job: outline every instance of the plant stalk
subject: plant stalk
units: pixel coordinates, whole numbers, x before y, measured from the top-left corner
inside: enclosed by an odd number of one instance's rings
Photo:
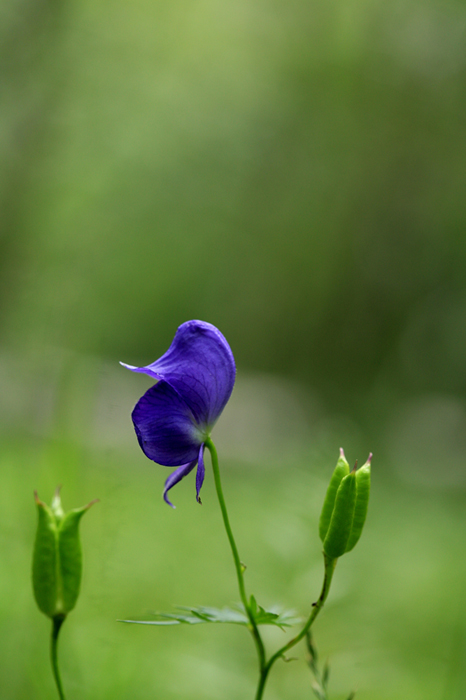
[[[324,578],[321,593],[318,600],[313,604],[313,608],[310,615],[301,631],[293,638],[276,652],[262,668],[256,695],[255,700],[260,700],[262,699],[268,675],[273,665],[277,659],[282,657],[286,652],[297,644],[306,635],[322,608],[328,595],[333,575],[337,561],[337,559],[330,559],[324,553]]]
[[[65,700],[65,697],[59,671],[57,654],[58,642],[58,638],[61,627],[65,619],[65,616],[56,616],[52,618],[52,626],[50,650],[52,670],[58,693],[60,700]]]
[[[258,655],[260,675],[255,700],[262,700],[268,675],[274,663],[299,642],[303,639],[317,617],[325,602],[328,595],[337,560],[329,558],[324,553],[324,578],[321,593],[317,601],[313,604],[311,612],[305,624],[299,633],[283,646],[266,661],[264,645],[247,597],[244,580],[243,569],[236,544],[230,524],[222,488],[219,467],[217,451],[212,441],[209,437],[205,442],[205,446],[210,450],[215,485],[224,524],[234,561],[237,577],[240,596],[249,620],[248,627],[254,639]]]
[[[261,678],[266,666],[265,649],[259,630],[251,610],[247,597],[244,580],[243,572],[243,568],[230,524],[227,510],[222,488],[220,474],[217,451],[211,439],[209,437],[205,442],[205,446],[210,450],[215,485],[223,520],[233,557],[236,571],[240,596],[249,620],[249,629],[253,637],[255,643],[258,656]]]

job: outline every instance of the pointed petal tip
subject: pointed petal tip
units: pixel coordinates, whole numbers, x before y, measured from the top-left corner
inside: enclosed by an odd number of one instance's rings
[[[340,457],[344,459],[346,459],[345,455],[344,450],[341,446],[340,449]]]
[[[233,354],[229,345],[222,333],[213,325],[202,321],[192,320],[184,323],[179,326],[168,350],[154,362],[145,367],[133,370],[144,372],[158,380],[164,380],[182,397],[189,407],[196,423],[212,427],[222,412],[232,392],[235,380],[236,370]]]
[[[136,367],[128,364],[121,361],[119,361],[119,364],[124,367],[130,370],[133,370],[137,369]]]
[[[168,504],[172,509],[176,509],[176,506],[169,500],[167,495],[165,491],[163,494],[163,499],[167,505]]]
[[[369,455],[367,459],[366,464],[371,465],[371,462],[373,457],[373,453],[369,453]]]
[[[197,463],[197,459],[195,460],[176,468],[175,471],[170,474],[166,481],[163,493],[163,497],[166,503],[173,508],[175,507],[168,498],[168,491],[172,488],[184,478],[188,474],[193,470]]]

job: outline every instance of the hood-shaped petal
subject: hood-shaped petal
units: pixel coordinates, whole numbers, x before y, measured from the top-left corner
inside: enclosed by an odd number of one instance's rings
[[[189,407],[180,395],[166,381],[160,381],[145,393],[136,405],[132,413],[132,418],[140,447],[148,458],[164,466],[174,466],[183,465],[197,459],[200,445],[205,438],[194,423],[192,413]]]
[[[236,369],[232,352],[222,333],[213,325],[203,321],[193,320],[179,326],[169,350],[160,358],[146,367],[135,367],[124,364],[129,370],[145,373],[158,380],[163,380],[176,390],[189,407],[198,426],[212,427],[221,413],[231,394],[235,379]]]

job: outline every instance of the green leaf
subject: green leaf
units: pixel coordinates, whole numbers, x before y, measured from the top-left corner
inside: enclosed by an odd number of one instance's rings
[[[329,661],[326,661],[323,669],[322,678],[322,685],[327,691],[330,668],[328,662]]]
[[[325,691],[322,688],[317,682],[316,682],[312,684],[312,689],[314,693],[319,700],[327,700]]]
[[[220,609],[208,607],[193,607],[177,606],[174,613],[156,613],[153,620],[142,621],[138,620],[120,620],[121,622],[162,626],[184,624],[217,623],[227,623],[238,624],[246,626],[250,624],[248,617],[242,605],[238,605],[233,608],[226,608]],[[256,613],[254,617],[257,624],[264,624],[275,625],[282,628],[301,622],[292,611],[275,610],[267,611],[256,604]]]
[[[256,617],[258,610],[258,605],[254,595],[251,595],[250,598],[249,606],[253,617],[256,618]]]
[[[310,629],[306,633],[306,644],[309,655],[308,661],[310,666],[313,671],[317,671],[318,653],[316,648],[314,645],[312,635]]]
[[[276,608],[268,611],[259,605],[253,618],[258,625],[263,624],[275,625],[281,628],[288,627],[301,622],[301,619],[297,617],[294,611],[287,611]]]

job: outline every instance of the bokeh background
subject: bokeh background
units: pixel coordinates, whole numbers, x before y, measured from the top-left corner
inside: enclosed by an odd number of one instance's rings
[[[194,500],[194,478],[174,490],[175,512],[164,505],[159,494],[168,471],[151,463],[138,451],[129,412],[150,381],[119,368],[118,361],[147,365],[166,350],[179,323],[195,317],[217,324],[231,344],[239,368],[236,390],[214,433],[221,459],[226,494],[250,589],[265,607],[279,602],[306,615],[320,588],[322,569],[317,527],[320,505],[341,444],[352,462],[374,452],[373,494],[366,530],[356,550],[340,561],[327,608],[314,627],[316,644],[331,664],[331,699],[342,700],[355,688],[358,700],[459,700],[466,696],[466,320],[466,6],[457,0],[275,0],[123,1],[4,0],[0,8],[2,106],[0,117],[0,378],[0,538],[0,697],[4,700],[56,697],[48,662],[48,621],[36,610],[30,586],[30,560],[36,520],[33,489],[47,502],[60,482],[66,509],[101,498],[81,523],[85,564],[81,599],[62,631],[60,654],[66,697],[106,700],[253,698],[256,671],[253,646],[244,630],[231,626],[202,626],[165,629],[122,625],[117,618],[145,618],[174,604],[223,606],[237,599],[233,569],[209,474],[201,509]],[[270,680],[266,700],[304,700],[313,696],[303,648],[293,664],[278,664]],[[282,642],[284,633],[265,631],[270,649]]]

